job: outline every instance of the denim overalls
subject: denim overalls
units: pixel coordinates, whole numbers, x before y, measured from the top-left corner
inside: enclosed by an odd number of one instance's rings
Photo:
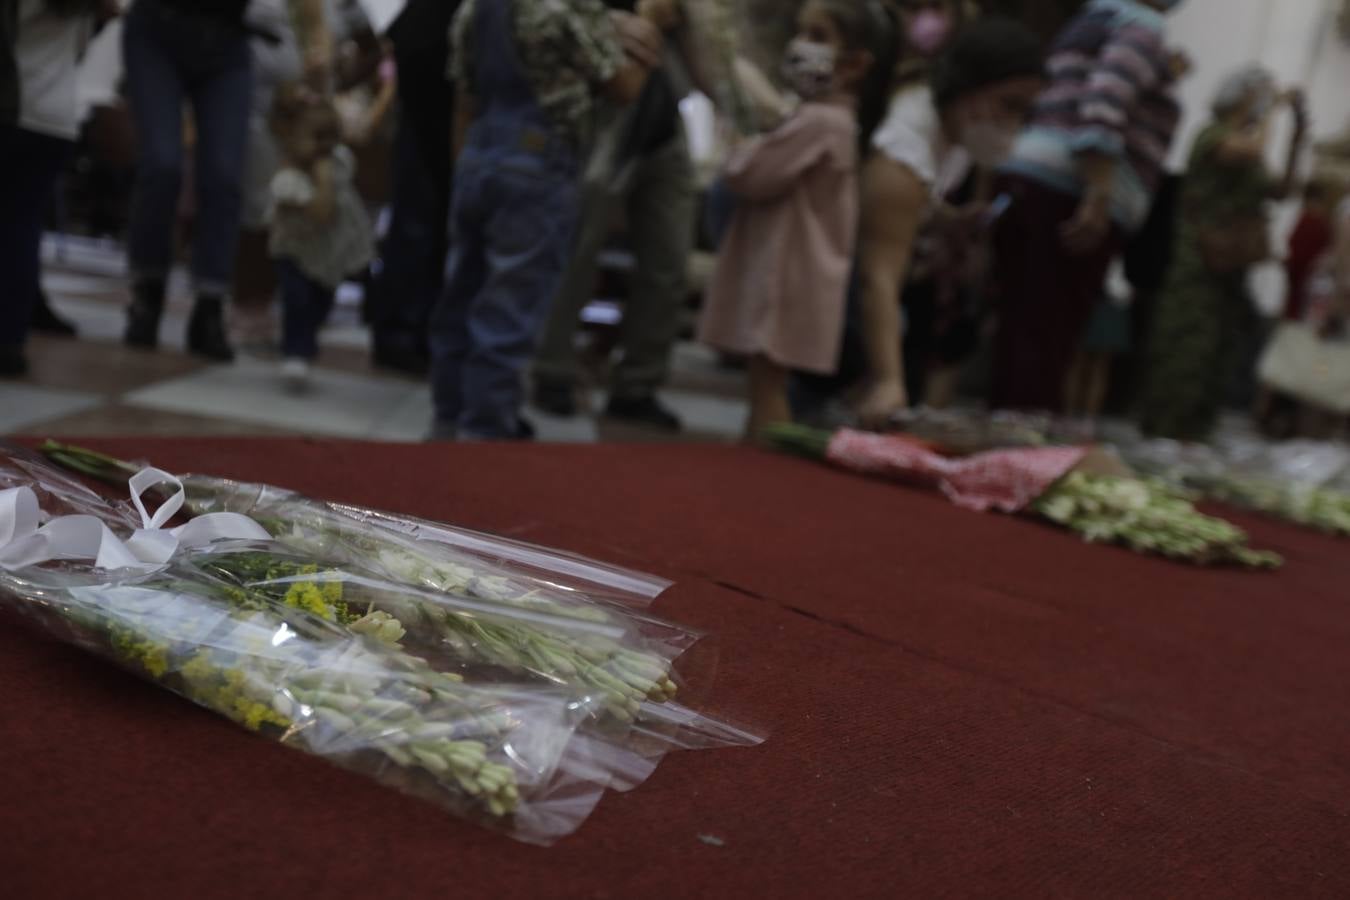
[[[509,439],[521,437],[522,372],[529,362],[569,254],[579,209],[579,152],[572,142],[562,137],[537,102],[520,63],[513,35],[513,0],[490,0],[475,5],[473,94],[478,109],[456,168],[450,223],[452,246],[447,265],[446,286],[431,321],[432,381],[436,420],[432,436],[455,435],[462,439]]]

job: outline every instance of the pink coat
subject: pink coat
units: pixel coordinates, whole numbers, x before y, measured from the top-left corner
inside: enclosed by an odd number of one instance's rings
[[[739,202],[723,245],[701,319],[700,339],[720,349],[743,355],[764,355],[782,366],[827,374],[835,371],[843,329],[847,285],[854,251],[859,211],[856,114],[850,102],[806,103],[774,132],[750,140],[734,151],[725,170],[728,184]]]

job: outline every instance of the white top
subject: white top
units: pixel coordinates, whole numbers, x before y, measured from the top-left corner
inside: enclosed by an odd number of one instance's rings
[[[91,19],[86,15],[62,17],[48,13],[42,0],[20,0],[15,54],[20,84],[20,111],[18,123],[20,128],[55,137],[73,140],[78,137],[81,116],[77,87],[78,60],[91,32]]]
[[[355,157],[347,147],[340,145],[333,150],[334,170],[335,214],[329,222],[317,222],[310,219],[304,209],[314,198],[315,187],[309,175],[300,169],[283,166],[273,178],[269,187],[274,206],[270,239],[270,252],[274,258],[293,260],[307,277],[330,289],[335,289],[344,279],[368,265],[374,254],[373,229],[353,181],[356,169]]]
[[[959,186],[969,173],[972,163],[965,150],[947,140],[929,88],[926,84],[917,84],[902,89],[893,96],[886,116],[873,135],[872,145],[891,159],[907,167],[938,196],[942,196]]]

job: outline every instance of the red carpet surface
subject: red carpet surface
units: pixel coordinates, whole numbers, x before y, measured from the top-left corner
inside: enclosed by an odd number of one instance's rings
[[[674,754],[634,793],[608,796],[578,833],[549,849],[526,846],[451,819],[436,809],[261,740],[117,669],[5,619],[0,634],[0,868],[7,897],[544,897],[1253,896],[1350,896],[1350,561],[1346,543],[1227,512],[1289,561],[1279,574],[1200,570],[1093,546],[1034,522],[960,511],[939,497],[857,478],[810,463],[737,448],[682,446],[396,446],[301,440],[97,440],[93,446],[174,469],[269,481],[324,497],[385,507],[555,545],[663,574],[678,582],[655,610],[711,633],[700,680],[713,682],[701,704],[770,733],[761,748]]]

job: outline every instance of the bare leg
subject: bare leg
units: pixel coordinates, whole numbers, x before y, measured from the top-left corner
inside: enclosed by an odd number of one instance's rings
[[[1086,394],[1084,398],[1084,416],[1095,420],[1100,416],[1104,407],[1110,381],[1111,356],[1100,353],[1088,357],[1086,377]]]
[[[961,372],[960,367],[955,366],[934,369],[929,375],[922,400],[925,405],[931,408],[941,410],[951,406],[957,395]]]
[[[1086,354],[1079,350],[1074,356],[1066,375],[1063,388],[1064,392],[1065,413],[1073,418],[1084,414],[1087,400],[1087,390],[1086,383],[1088,376],[1088,364]]]
[[[762,355],[752,357],[749,366],[750,392],[750,408],[745,438],[747,442],[754,442],[765,427],[772,424],[792,421],[787,392],[788,370]]]

